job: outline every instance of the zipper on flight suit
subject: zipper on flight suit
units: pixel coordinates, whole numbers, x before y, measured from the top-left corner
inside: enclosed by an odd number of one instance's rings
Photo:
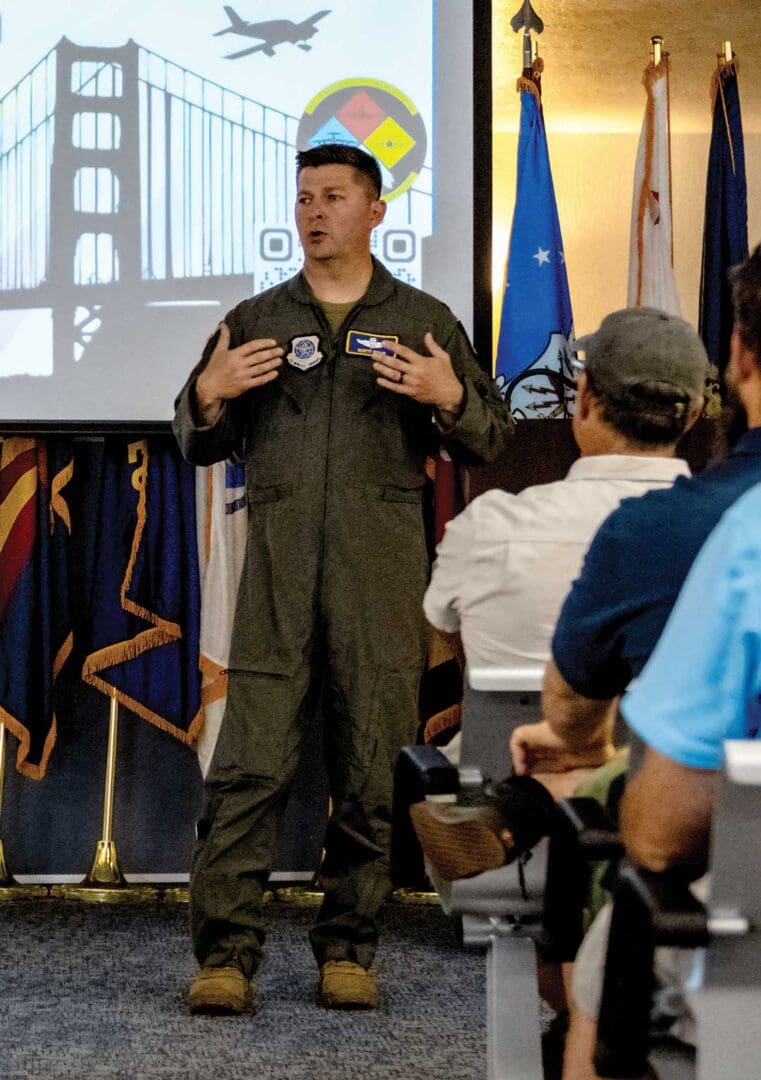
[[[360,300],[350,311],[340,326],[335,336],[323,309],[316,303],[312,304],[312,309],[320,325],[326,332],[331,344],[331,356],[329,361],[332,365],[328,418],[327,447],[325,464],[323,510],[323,523],[321,537],[321,547],[319,564],[320,568],[319,588],[318,592],[320,603],[320,616],[322,612],[322,607],[325,565],[325,540],[328,499],[328,483],[330,470],[331,432],[334,398],[335,376],[341,340],[346,329],[364,306]]]

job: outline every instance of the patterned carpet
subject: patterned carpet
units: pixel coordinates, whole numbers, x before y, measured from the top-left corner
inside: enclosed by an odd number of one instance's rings
[[[376,968],[382,993],[381,1008],[374,1014],[331,1013],[315,1005],[315,969],[306,935],[315,911],[276,904],[269,907],[270,928],[265,966],[260,971],[257,1014],[242,1018],[189,1017],[183,1001],[184,988],[195,970],[187,935],[187,910],[184,906],[108,907],[53,901],[0,904],[0,1075],[5,1080],[37,1080],[41,1077],[84,1080],[356,1080],[483,1080],[485,1073],[485,1004],[483,955],[458,950],[450,922],[437,907],[388,905]]]

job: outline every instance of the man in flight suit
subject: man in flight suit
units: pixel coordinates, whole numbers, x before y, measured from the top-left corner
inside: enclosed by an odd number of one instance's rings
[[[276,827],[298,761],[305,730],[321,700],[325,750],[333,806],[320,876],[325,899],[310,939],[321,974],[321,1002],[330,1007],[374,1007],[378,992],[370,969],[377,940],[376,914],[388,894],[392,772],[399,748],[415,739],[423,649],[421,603],[428,575],[422,508],[425,458],[442,443],[459,463],[476,464],[497,456],[512,426],[508,411],[478,365],[464,331],[445,304],[393,278],[370,254],[370,236],[385,215],[378,164],[356,148],[326,145],[298,155],[296,223],[304,253],[304,268],[295,278],[237,306],[224,319],[177,399],[174,429],[187,460],[203,466],[244,450],[250,528],[231,641],[227,708],[208,776],[191,877],[191,921],[195,953],[202,968],[189,991],[192,1012],[240,1012],[249,1007],[249,980],[259,964],[264,936],[261,900],[274,852]]]

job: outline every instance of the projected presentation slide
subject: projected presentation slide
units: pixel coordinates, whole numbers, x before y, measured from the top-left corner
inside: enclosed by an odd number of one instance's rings
[[[302,0],[235,0],[231,6],[208,0],[99,0],[39,0],[29,5],[0,4],[0,422],[161,421],[171,419],[174,397],[220,318],[240,300],[279,283],[300,270],[302,256],[293,221],[296,151],[331,141],[360,147],[380,162],[388,213],[373,239],[373,250],[396,277],[425,289],[437,285],[441,275],[441,255],[433,240],[446,241],[446,215],[436,214],[437,0],[329,0],[330,9]],[[446,140],[448,159],[471,161],[468,124]],[[463,215],[471,215],[467,168],[463,180]],[[459,235],[453,232],[451,258],[462,261]],[[468,322],[469,297],[464,294],[459,312]],[[470,103],[470,83],[460,91]]]

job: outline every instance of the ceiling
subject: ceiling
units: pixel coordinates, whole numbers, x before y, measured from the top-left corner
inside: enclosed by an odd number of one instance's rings
[[[643,70],[650,57],[650,36],[660,33],[671,56],[672,131],[704,131],[710,126],[709,86],[716,55],[725,39],[730,39],[740,61],[740,89],[745,133],[761,131],[761,0],[654,0],[613,0],[606,6],[595,0],[533,0],[534,8],[546,26],[539,40],[539,51],[545,62],[543,91],[548,129],[562,130],[617,131],[639,130],[642,120],[645,95],[640,83]],[[517,125],[518,96],[513,90],[521,63],[521,34],[515,35],[508,24],[521,0],[493,0],[494,98],[494,128],[513,131]]]

